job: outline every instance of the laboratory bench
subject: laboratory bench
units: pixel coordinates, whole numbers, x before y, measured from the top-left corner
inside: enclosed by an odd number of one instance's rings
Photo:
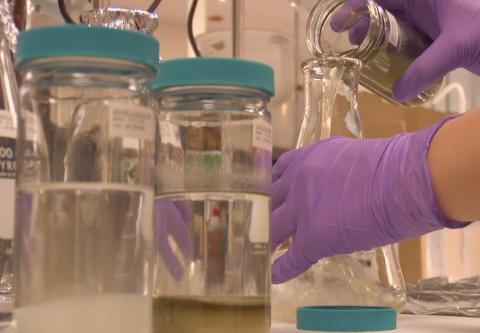
[[[398,329],[393,332],[400,333],[476,333],[480,332],[480,318],[459,317],[433,316],[401,315],[398,317]],[[307,331],[301,331],[296,329],[294,324],[286,324],[274,323],[272,326],[271,333],[286,333],[309,332]]]
[[[392,332],[397,333],[476,333],[480,332],[480,318],[436,316],[404,315],[400,315],[398,319],[398,329],[395,331],[389,331],[388,333]],[[294,324],[273,323],[270,333],[288,333],[309,332],[297,330]],[[2,326],[0,323],[0,333],[15,333],[15,330],[7,325]]]
[[[395,331],[389,331],[384,333],[467,333],[480,333],[480,318],[459,317],[447,316],[431,316],[409,315],[400,315],[398,319],[398,329]],[[294,324],[273,323],[270,333],[289,333],[310,332],[297,330]],[[8,325],[0,325],[0,333],[15,333],[14,329]]]

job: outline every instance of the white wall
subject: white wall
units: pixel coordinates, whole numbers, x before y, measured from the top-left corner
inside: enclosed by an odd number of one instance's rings
[[[167,22],[161,22],[154,35],[160,42],[160,49],[161,55],[164,60],[176,58],[187,57],[188,54],[187,49],[188,45],[187,38],[186,27],[171,23]]]
[[[425,277],[432,277],[445,276],[449,277],[450,281],[455,281],[464,278],[480,275],[480,223],[475,223],[465,229],[457,230],[443,230],[430,234],[426,238],[426,262]]]

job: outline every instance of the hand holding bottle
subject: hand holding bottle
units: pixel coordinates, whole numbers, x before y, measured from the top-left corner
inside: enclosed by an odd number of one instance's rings
[[[477,30],[480,25],[480,2],[476,0],[377,0],[378,4],[391,13],[399,20],[431,38],[432,44],[413,63],[396,83],[393,90],[394,96],[398,101],[405,101],[417,95],[428,87],[432,85],[454,69],[464,68],[475,74],[480,74],[480,35]],[[336,31],[349,31],[350,42],[357,45],[361,43],[365,37],[369,26],[369,20],[365,13],[368,0],[347,0],[331,22],[332,29]]]

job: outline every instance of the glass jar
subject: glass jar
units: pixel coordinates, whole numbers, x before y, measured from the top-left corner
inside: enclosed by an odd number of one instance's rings
[[[367,88],[381,97],[393,103],[398,103],[393,96],[392,90],[395,83],[418,56],[420,56],[430,44],[431,40],[400,20],[396,19],[392,14],[382,8],[373,0],[320,0],[311,13],[307,25],[307,41],[310,51],[317,56],[324,55],[337,55],[350,57],[363,61],[363,66],[360,76],[360,83]],[[441,82],[438,82],[414,98],[401,104],[411,106],[422,104],[430,100],[441,87]]]
[[[313,265],[309,270],[297,278],[280,285],[274,285],[272,292],[272,313],[274,321],[285,322],[295,322],[295,309],[301,306],[328,305],[384,306],[397,308],[400,312],[406,301],[406,289],[398,259],[393,247],[389,245],[385,247],[326,258]],[[303,69],[305,84],[305,114],[297,146],[297,148],[335,136],[355,138],[363,138],[363,134],[358,109],[357,99],[359,74],[362,65],[358,60],[342,57],[324,57],[308,59],[303,64]],[[275,257],[285,253],[285,248],[275,253]]]
[[[152,37],[137,32],[69,25],[30,30],[20,35],[17,53],[17,64],[22,80],[20,91],[21,114],[19,118],[17,200],[15,241],[16,251],[16,305],[14,313],[19,333],[43,332],[56,333],[73,332],[109,333],[151,332],[151,296],[152,224],[155,139],[154,112],[148,97],[147,82],[155,76],[159,45]]]
[[[270,330],[270,198],[272,147],[270,119],[267,104],[273,94],[273,70],[266,65],[235,59],[203,58],[167,61],[160,64],[159,73],[153,85],[158,103],[157,122],[159,127],[157,143],[156,184],[154,211],[155,245],[157,252],[154,297],[154,333],[167,332],[184,333],[209,332],[264,333]]]

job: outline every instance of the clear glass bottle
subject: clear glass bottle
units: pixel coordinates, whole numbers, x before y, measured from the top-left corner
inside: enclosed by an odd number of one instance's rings
[[[0,222],[0,321],[6,321],[10,320],[13,307],[13,255],[14,214],[15,200],[15,192],[16,160],[15,156],[17,132],[18,92],[15,72],[12,62],[12,55],[6,17],[1,17],[0,22],[0,87],[1,91],[0,100],[0,198],[0,211],[2,215]],[[4,1],[0,3],[0,13],[3,15],[9,15],[5,7],[9,5]]]
[[[399,262],[392,245],[380,248],[322,259],[301,276],[282,285],[274,285],[272,292],[272,313],[274,321],[295,322],[295,309],[300,306],[317,305],[352,305],[385,306],[402,309],[406,301],[406,290]],[[361,139],[363,135],[357,108],[358,81],[361,64],[358,60],[341,57],[319,57],[305,61],[303,67],[305,86],[305,114],[297,146],[298,148],[333,136],[341,136]]]
[[[310,15],[307,25],[307,43],[309,48],[316,56],[325,55],[347,56],[363,61],[363,66],[360,76],[360,83],[367,88],[381,97],[393,103],[397,103],[394,98],[392,92],[394,84],[411,64],[429,45],[432,41],[426,36],[421,34],[382,8],[373,0],[357,0],[353,1],[339,0],[320,0],[316,5]],[[438,82],[411,100],[402,104],[412,106],[425,103],[440,89],[442,82]],[[349,11],[340,12],[343,6],[349,6]],[[334,18],[335,30],[331,27]]]
[[[269,190],[271,182],[272,143],[270,119],[267,104],[273,94],[273,70],[266,65],[234,59],[204,58],[167,61],[160,64],[159,73],[153,86],[158,104],[157,122],[159,127],[157,142],[156,185],[154,209],[155,245],[157,250],[154,298],[154,332],[191,333],[210,332],[267,333],[270,326],[270,203]]]
[[[46,332],[53,333],[73,332],[110,333],[151,332],[152,226],[155,140],[154,115],[146,84],[154,77],[159,50],[158,41],[141,33],[83,26],[67,25],[30,30],[20,35],[17,51],[17,64],[22,80],[20,91],[21,115],[19,119],[17,201],[15,240],[16,252],[16,304],[14,312],[18,333]]]

